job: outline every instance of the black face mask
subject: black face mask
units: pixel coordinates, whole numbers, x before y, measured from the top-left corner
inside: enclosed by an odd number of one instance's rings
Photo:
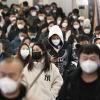
[[[41,59],[43,55],[42,56],[41,52],[33,52],[32,55],[33,61],[37,61]]]

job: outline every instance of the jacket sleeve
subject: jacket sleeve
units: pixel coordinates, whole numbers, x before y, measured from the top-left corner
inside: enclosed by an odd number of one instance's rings
[[[22,84],[27,87],[27,90],[29,85],[28,80],[28,72],[27,67],[25,67],[22,73],[23,75],[23,77],[21,81]]]
[[[57,67],[53,64],[52,65],[52,73],[53,71],[52,75],[53,73],[53,78],[51,87],[51,91],[54,97],[56,98],[58,96],[59,90],[60,90],[63,83],[63,79]]]
[[[62,86],[60,91],[59,92],[57,99],[58,100],[66,100],[66,85],[64,83],[63,86]]]

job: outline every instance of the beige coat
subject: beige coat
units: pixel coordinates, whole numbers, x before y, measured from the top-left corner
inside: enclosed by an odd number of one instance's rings
[[[28,100],[55,100],[61,87],[63,83],[63,80],[61,76],[57,67],[53,64],[50,65],[50,70],[47,72],[43,72],[38,79],[34,84],[31,89],[28,89],[28,91],[27,96]],[[40,67],[33,67],[35,68],[31,71],[28,71],[27,68],[27,66],[26,66],[23,72],[24,76],[23,81],[22,81],[27,87],[28,88],[29,88],[33,81],[41,71],[42,70],[42,66]]]

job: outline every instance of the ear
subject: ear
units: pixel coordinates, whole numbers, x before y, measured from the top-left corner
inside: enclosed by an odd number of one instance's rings
[[[24,74],[21,74],[18,80],[18,82],[21,82],[24,76]]]
[[[25,74],[21,74],[20,80],[21,79],[23,79],[24,75]]]

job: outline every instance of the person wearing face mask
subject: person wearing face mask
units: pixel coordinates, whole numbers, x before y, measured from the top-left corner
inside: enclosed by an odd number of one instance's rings
[[[21,30],[19,33],[19,35],[15,37],[15,39],[11,41],[11,46],[13,50],[13,51],[15,55],[17,51],[19,46],[20,46],[24,39],[24,38],[28,37],[27,32],[27,30]]]
[[[100,38],[95,38],[93,42],[95,44],[100,48]]]
[[[79,9],[75,8],[74,10],[73,8],[72,14],[72,18],[75,19],[73,20],[78,19],[79,15]]]
[[[85,19],[85,17],[84,16],[80,16],[79,18],[78,16],[78,19],[80,22],[81,27],[83,27],[83,23]]]
[[[76,36],[77,37],[80,33],[81,35],[82,30],[82,26],[81,28],[79,20],[75,20],[72,25],[73,25],[73,26],[72,30],[76,31],[75,37]]]
[[[61,89],[59,93],[58,99],[56,100],[99,100],[100,98],[100,76],[99,78],[100,72],[100,49],[94,44],[88,44],[90,45],[86,45],[82,46],[80,50],[79,51],[79,69],[76,70],[73,74],[68,77],[66,77],[66,80]]]
[[[41,34],[40,34],[39,38],[39,42],[42,42],[48,38],[50,28],[55,25],[57,24],[53,21],[49,23],[47,29],[48,30],[44,30],[47,28],[42,29],[45,31]]]
[[[90,44],[90,41],[88,36],[81,34],[77,37],[76,41],[77,39],[76,43],[77,41],[77,43],[73,49],[73,56],[76,61],[76,65],[79,66],[77,65],[78,59],[78,52],[81,47],[81,46],[85,45]]]
[[[7,44],[9,46],[9,45],[8,41],[6,44],[6,41],[4,40],[0,40],[0,61],[4,60],[6,58],[11,56],[10,53],[10,48],[8,52],[8,49]]]
[[[68,65],[69,66],[72,60],[72,47],[70,43],[69,45],[69,43],[64,41],[63,33],[62,32],[59,26],[55,25],[50,28],[48,37],[46,40],[45,39],[43,43],[44,43],[47,49],[48,53],[49,56],[52,63],[55,63],[58,68],[60,72],[64,79],[64,73],[69,69]]]
[[[69,42],[73,45],[73,49],[74,47],[74,46],[76,43],[76,38],[81,34],[82,34],[83,31],[81,25],[80,27],[80,23],[79,20],[74,20],[72,24],[72,26],[70,30],[68,31],[67,36],[68,37],[66,37]]]
[[[34,21],[38,19],[37,14],[37,9],[35,7],[31,7],[30,9],[30,13],[28,15],[26,19],[29,25],[32,26],[34,22]]]
[[[83,23],[83,30],[84,34],[88,36],[90,39],[91,41],[93,37],[92,27],[91,24],[90,19],[85,19]]]
[[[100,25],[99,25],[95,27],[95,31],[94,31],[92,40],[94,41],[95,38],[100,38]]]
[[[22,74],[23,66],[22,62],[18,59],[12,57],[8,57],[10,58],[7,58],[0,62],[0,77],[1,75],[0,80],[0,99],[3,100],[26,100],[26,96],[25,98],[27,90],[25,86],[21,83],[21,80],[23,76]]]
[[[23,62],[24,66],[25,67],[29,62],[31,57],[30,56],[31,52],[30,54],[30,49],[28,44],[24,43],[23,42],[19,48],[18,53],[17,51],[16,57],[18,58]]]
[[[29,2],[27,1],[23,1],[22,6],[22,10],[26,18],[28,16],[29,12],[29,7],[30,9]]]
[[[26,19],[25,21],[24,17],[21,17],[17,18],[17,27],[19,30],[23,29],[27,27],[26,23]]]
[[[40,21],[41,22],[45,20],[46,15],[44,11],[42,10],[41,9],[38,13],[38,17]]]
[[[16,19],[16,25],[14,25],[14,27],[8,35],[9,42],[10,41],[11,41],[15,39],[17,37],[15,36],[19,36],[17,35],[21,32],[19,31],[28,30],[26,23],[26,20],[22,17],[20,17]]]
[[[4,27],[7,27],[6,35],[7,37],[11,34],[13,33],[11,32],[14,32],[16,28],[16,19],[17,21],[16,14],[14,12],[10,12],[9,18],[9,22],[10,20],[8,27],[7,25]]]
[[[51,13],[51,11],[50,4],[49,6],[48,4],[44,6],[44,11],[45,9],[46,15],[47,15]]]
[[[60,16],[58,16],[56,20],[57,25],[60,25],[62,21],[62,17]]]
[[[33,47],[32,48],[32,59],[31,66],[27,65],[24,69],[23,73],[24,75],[22,82],[28,89],[27,96],[28,100],[56,100],[56,98],[61,87],[63,82],[63,80],[61,76],[57,67],[52,63],[50,63],[47,53],[46,49],[44,45],[38,42],[39,43],[34,43]]]
[[[80,17],[79,13],[79,9],[75,8],[76,9],[72,9],[74,10],[68,14],[68,22],[71,27],[71,22],[72,24],[74,20],[78,20],[79,15]]]
[[[46,15],[45,11],[41,10],[38,12],[38,18],[39,20],[38,25],[40,34],[41,32],[45,25],[46,26],[47,26],[46,19]]]
[[[62,21],[60,25],[61,29],[62,30],[65,41],[67,41],[67,40],[70,35],[69,33],[70,29],[68,22],[68,20],[65,16],[62,20]]]
[[[39,39],[39,35],[38,30],[39,32],[39,27],[37,25],[33,25],[35,26],[30,27],[28,31],[28,37],[30,38],[31,42],[37,42]],[[42,40],[44,38],[43,36]]]
[[[46,18],[47,23],[49,24],[51,22],[55,21],[54,16],[53,18],[52,14],[48,14]]]

